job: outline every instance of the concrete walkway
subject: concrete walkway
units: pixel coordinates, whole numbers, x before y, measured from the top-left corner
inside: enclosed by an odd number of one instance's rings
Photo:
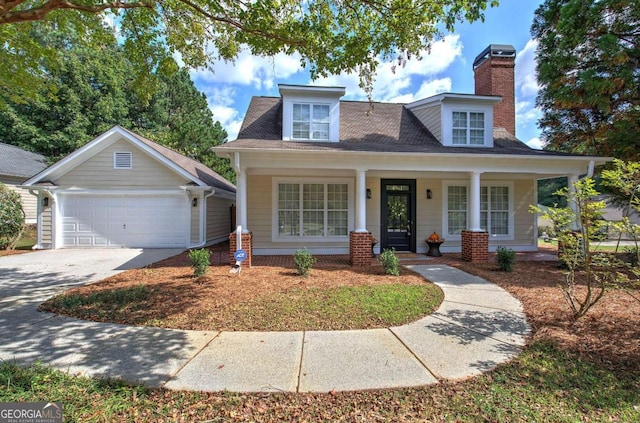
[[[43,300],[72,286],[97,280],[133,265],[142,266],[176,253],[168,250],[131,250],[119,258],[104,259],[81,257],[87,251],[75,250],[75,257],[66,250],[33,253],[17,256],[0,257],[0,331],[4,338],[0,348],[0,359],[29,364],[38,361],[66,371],[94,376],[119,377],[129,381],[176,389],[215,391],[223,390],[249,392],[281,391],[292,392],[317,392],[405,387],[433,384],[443,379],[462,379],[479,374],[513,358],[519,353],[530,331],[519,301],[497,286],[448,266],[439,264],[407,265],[413,270],[439,285],[446,298],[436,313],[411,324],[385,329],[342,331],[274,332],[240,332],[186,331],[89,322],[38,312],[37,307]],[[94,269],[82,272],[81,267]]]

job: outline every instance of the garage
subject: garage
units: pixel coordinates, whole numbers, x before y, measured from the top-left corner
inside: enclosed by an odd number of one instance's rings
[[[184,194],[170,195],[82,195],[66,194],[60,196],[60,211],[62,234],[62,247],[123,247],[146,248],[164,248],[185,247],[188,243],[188,222],[183,218],[187,200]]]

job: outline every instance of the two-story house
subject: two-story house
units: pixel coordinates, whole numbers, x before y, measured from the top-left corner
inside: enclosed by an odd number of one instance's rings
[[[491,45],[474,60],[475,94],[443,93],[408,104],[391,104],[340,100],[346,91],[341,87],[279,85],[280,97],[253,97],[237,139],[216,148],[216,154],[230,158],[237,173],[237,221],[243,230],[243,247],[250,254],[291,254],[304,246],[315,254],[350,254],[353,265],[370,264],[371,233],[379,242],[375,249],[394,248],[398,251],[426,252],[426,236],[435,231],[446,239],[442,252],[461,252],[466,260],[486,260],[488,251],[503,246],[519,251],[535,251],[537,247],[536,217],[529,210],[529,206],[537,203],[537,179],[567,175],[572,182],[609,159],[531,149],[515,137],[514,82],[515,50],[512,46]],[[234,236],[230,247],[235,248]]]

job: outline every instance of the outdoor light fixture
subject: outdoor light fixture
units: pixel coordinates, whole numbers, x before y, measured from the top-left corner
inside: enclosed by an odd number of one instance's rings
[[[432,193],[431,189],[427,189],[426,192],[426,198],[428,199],[432,199]]]
[[[371,189],[366,189],[366,195],[367,199],[371,199],[372,197],[372,193]]]
[[[192,203],[192,207],[197,207],[197,199],[198,201],[197,197],[195,198],[193,198]]]
[[[42,200],[42,206],[44,207],[48,207],[49,205],[49,197],[44,197]]]

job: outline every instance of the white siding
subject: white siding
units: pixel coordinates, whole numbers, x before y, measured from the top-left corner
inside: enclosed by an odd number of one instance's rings
[[[423,124],[433,134],[436,139],[442,143],[442,128],[441,109],[440,105],[434,105],[429,107],[423,108],[413,112],[415,115]]]

